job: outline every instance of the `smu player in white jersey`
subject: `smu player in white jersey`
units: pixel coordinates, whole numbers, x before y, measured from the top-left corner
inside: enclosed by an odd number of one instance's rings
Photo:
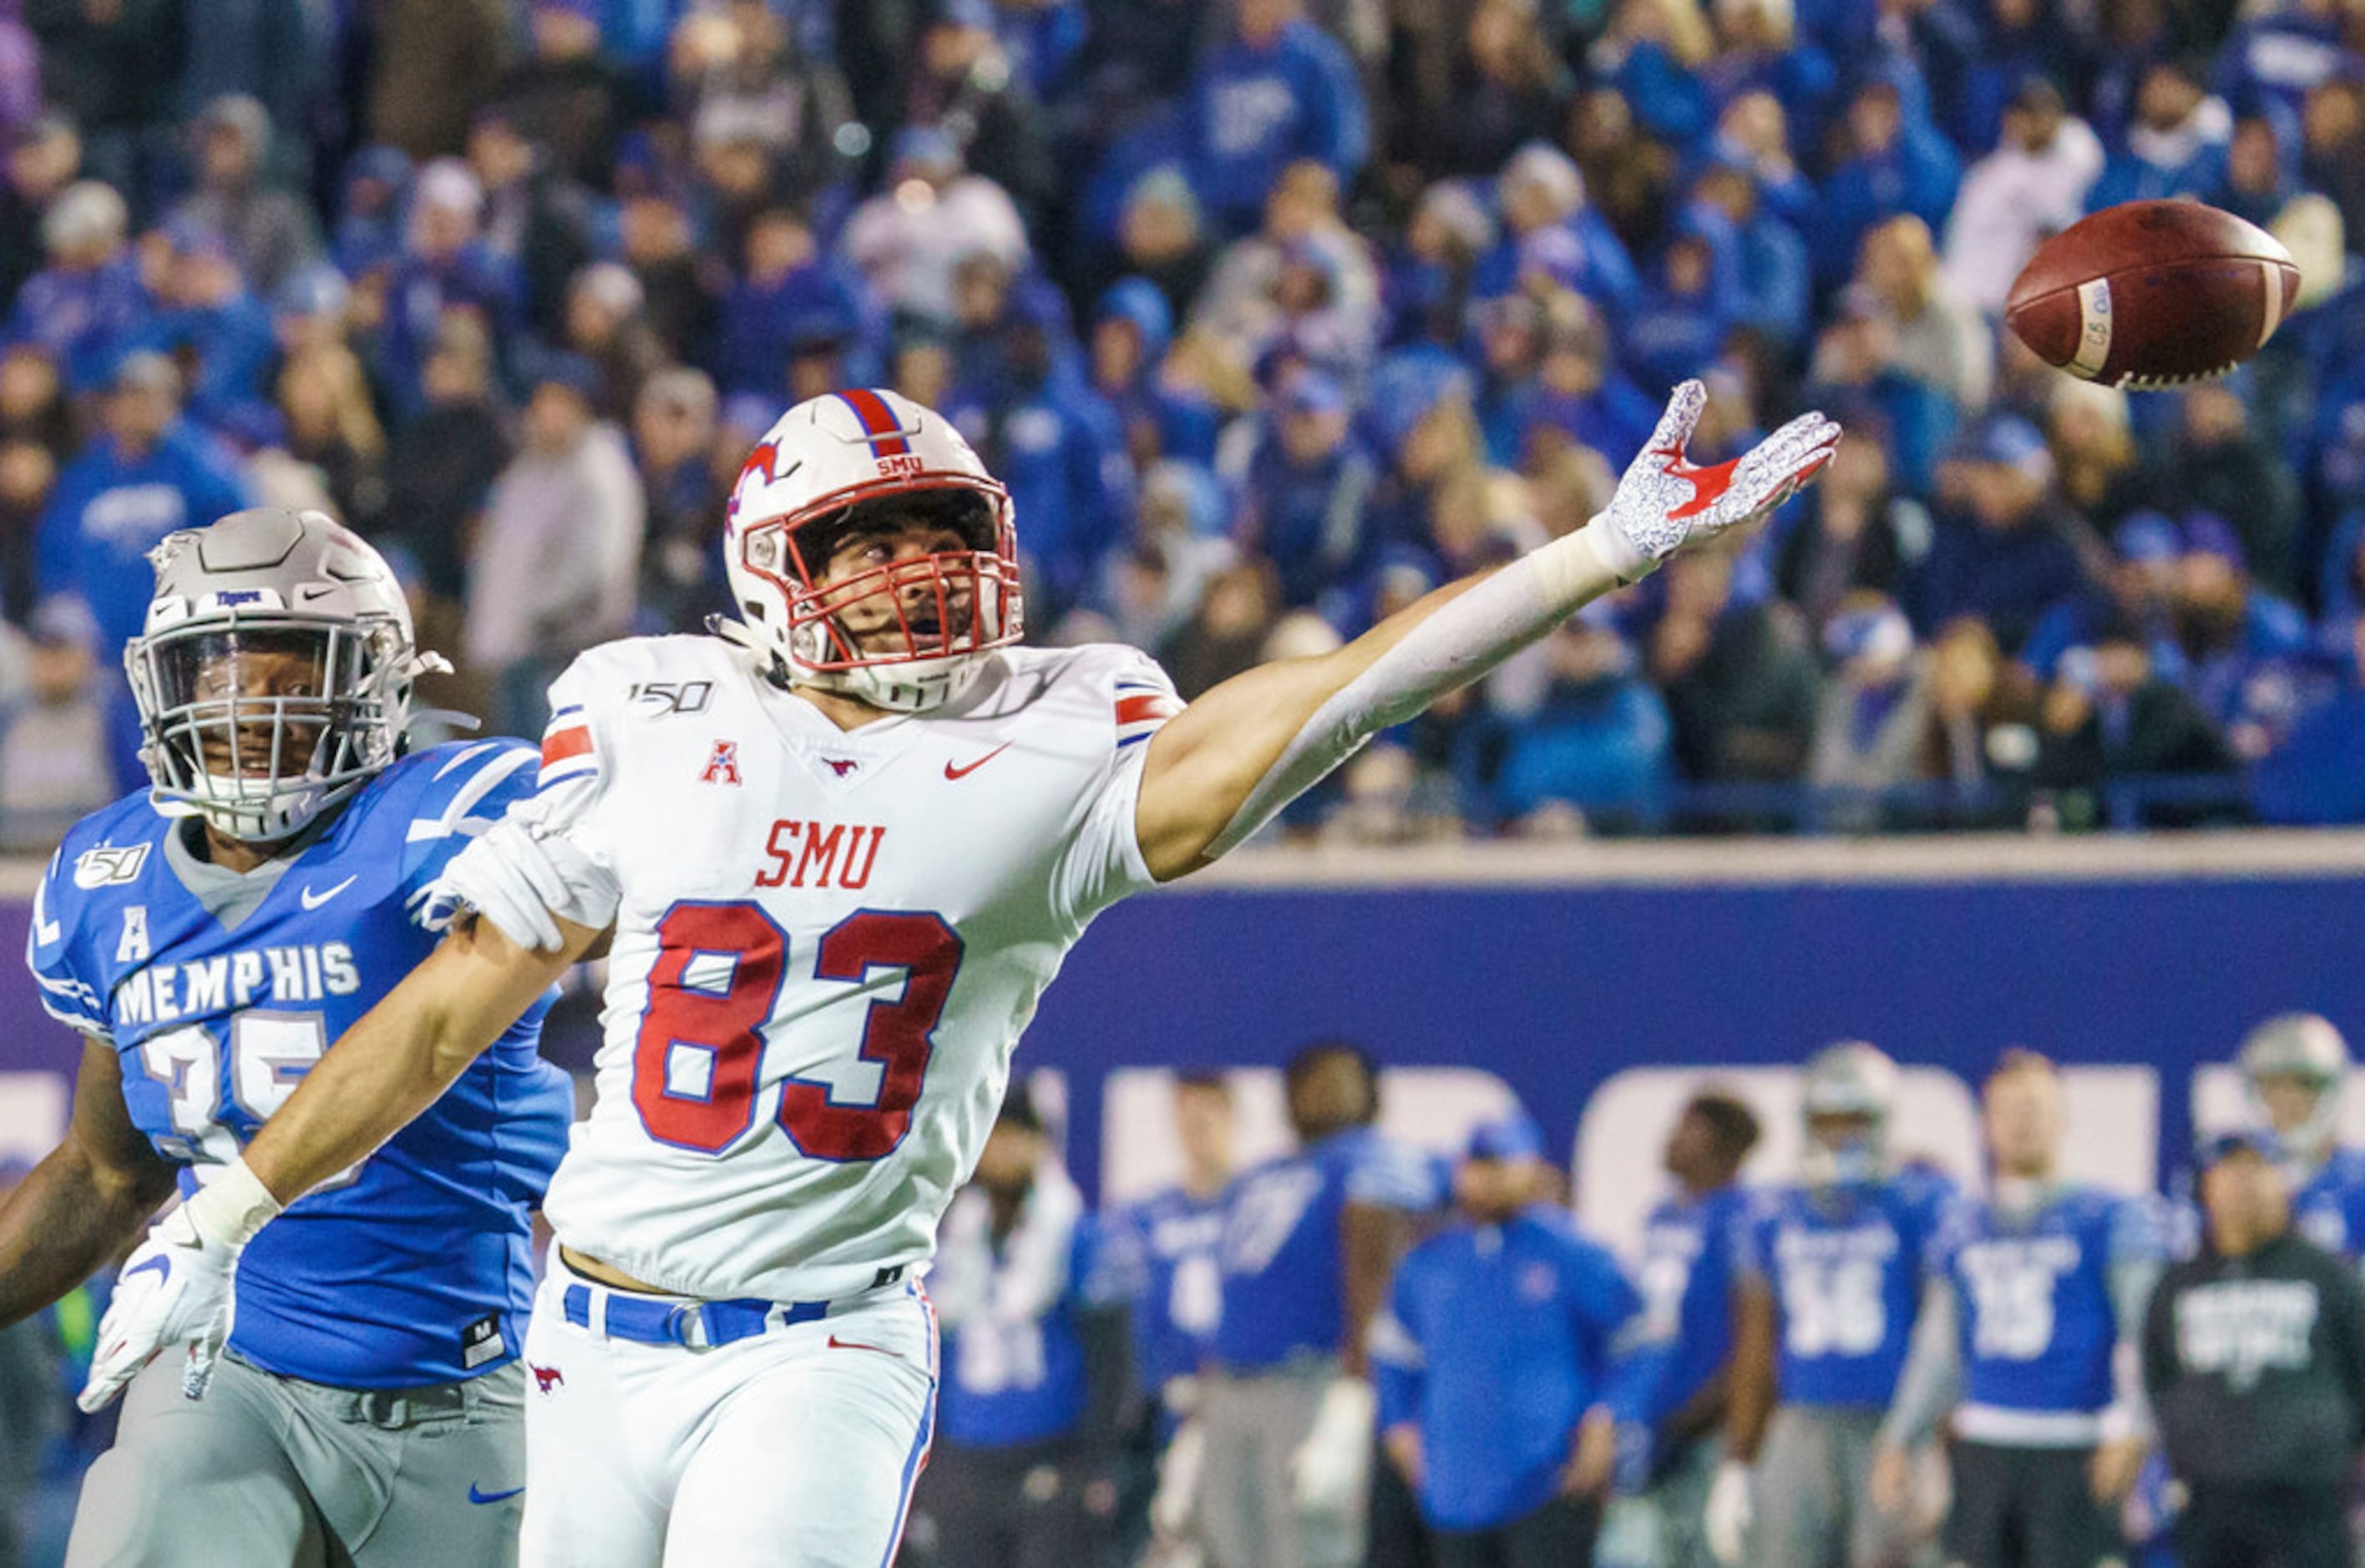
[[[418,1113],[566,966],[613,933],[597,1104],[562,1165],[545,1206],[559,1242],[525,1349],[538,1391],[530,1403],[524,1561],[581,1568],[664,1563],[875,1565],[891,1557],[933,1417],[934,1332],[912,1278],[992,1120],[1016,1039],[1067,950],[1102,908],[1212,862],[1379,731],[1475,678],[1589,600],[1777,506],[1828,462],[1839,428],[1809,414],[1732,462],[1701,468],[1684,454],[1706,393],[1687,381],[1602,516],[1502,569],[1442,588],[1335,653],[1255,668],[1182,707],[1152,661],[1126,648],[1022,649],[1019,569],[1008,497],[942,416],[888,393],[852,390],[792,408],[752,454],[733,495],[723,544],[741,614],[712,637],[629,640],[588,652],[555,685],[542,791],[455,860],[447,886],[476,915],[326,1057],[239,1160],[149,1240],[135,1261],[161,1259],[114,1307],[94,1383],[124,1380],[157,1349],[216,1345],[230,1317],[238,1252],[283,1204],[364,1154]]]

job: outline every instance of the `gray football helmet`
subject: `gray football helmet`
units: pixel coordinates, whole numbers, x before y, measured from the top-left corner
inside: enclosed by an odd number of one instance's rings
[[[2292,1079],[2313,1092],[2311,1106],[2300,1124],[2273,1128],[2292,1154],[2309,1164],[2322,1160],[2337,1139],[2342,1090],[2352,1058],[2342,1035],[2329,1021],[2315,1014],[2294,1013],[2271,1017],[2247,1032],[2236,1058],[2254,1111],[2264,1125],[2274,1126],[2262,1089],[2270,1079]]]
[[[358,536],[321,511],[262,507],[231,514],[203,529],[175,531],[150,553],[157,581],[141,633],[126,644],[126,667],[142,727],[142,757],[152,778],[151,799],[167,814],[200,815],[223,834],[252,844],[271,844],[296,834],[397,758],[409,721],[412,682],[420,673],[451,667],[441,657],[418,651],[404,592],[382,556]]]
[[[1894,1060],[1877,1047],[1864,1041],[1842,1041],[1819,1049],[1804,1065],[1800,1109],[1806,1123],[1802,1175],[1810,1186],[1851,1184],[1877,1180],[1886,1171],[1888,1130],[1898,1090],[1900,1073]],[[1817,1124],[1829,1117],[1861,1117],[1864,1126],[1836,1139]]]

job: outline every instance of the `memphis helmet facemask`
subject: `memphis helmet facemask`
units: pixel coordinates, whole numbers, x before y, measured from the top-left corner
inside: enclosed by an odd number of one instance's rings
[[[1009,498],[947,420],[895,394],[860,389],[809,400],[789,410],[751,454],[733,492],[725,526],[726,573],[742,618],[711,622],[713,630],[768,656],[776,678],[844,693],[893,711],[921,711],[951,701],[984,670],[984,655],[1024,634],[1020,573]],[[828,578],[834,556],[848,535],[872,523],[937,525],[958,537],[959,545],[890,560],[840,578]]]

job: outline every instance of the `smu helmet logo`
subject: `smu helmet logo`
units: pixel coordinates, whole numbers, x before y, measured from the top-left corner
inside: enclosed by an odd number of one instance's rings
[[[736,742],[717,740],[713,752],[701,776],[702,782],[737,786],[742,782],[738,767]]]

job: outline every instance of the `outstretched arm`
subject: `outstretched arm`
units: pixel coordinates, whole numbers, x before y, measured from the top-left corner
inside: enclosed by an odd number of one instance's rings
[[[562,940],[552,949],[522,947],[489,919],[465,917],[428,958],[346,1033],[319,1062],[239,1159],[219,1170],[201,1192],[165,1218],[128,1261],[100,1329],[90,1377],[78,1401],[86,1411],[101,1408],[162,1349],[188,1346],[183,1387],[190,1398],[201,1397],[231,1327],[236,1261],[246,1242],[284,1207],[323,1180],[367,1157],[435,1100],[601,933],[546,913]]]
[[[72,1118],[62,1142],[0,1202],[0,1327],[18,1320],[59,1299],[125,1247],[174,1190],[173,1168],[153,1150],[131,1122],[122,1094],[119,1060],[114,1047],[104,1040],[85,1037]]]
[[[1440,588],[1330,655],[1261,666],[1213,689],[1160,730],[1149,745],[1137,810],[1137,834],[1149,871],[1163,881],[1197,869],[1235,847],[1376,733],[1409,719],[1445,694],[1475,680],[1593,599],[1645,575],[1674,551],[1747,524],[1777,506],[1822,469],[1840,436],[1839,427],[1816,413],[1794,420],[1741,458],[1703,469],[1689,463],[1684,450],[1707,398],[1700,382],[1678,386],[1649,445],[1628,468],[1608,510],[1586,526],[1505,566]]]

